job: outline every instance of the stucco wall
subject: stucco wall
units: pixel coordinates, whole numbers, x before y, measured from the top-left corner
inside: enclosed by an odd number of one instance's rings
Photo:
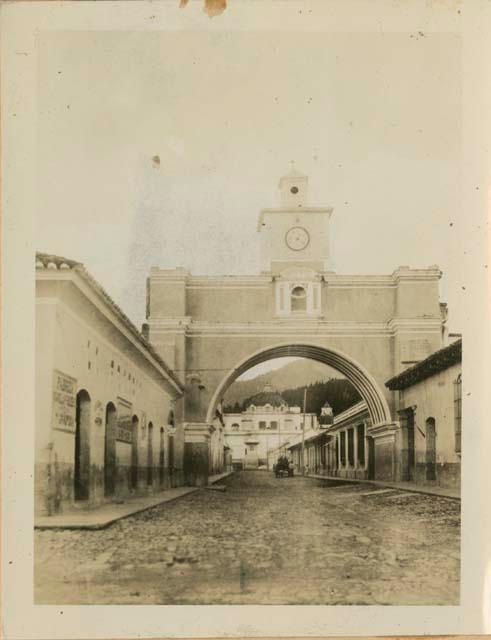
[[[454,384],[461,371],[461,364],[459,363],[400,392],[401,408],[415,407],[414,413],[415,431],[415,467],[416,480],[424,481],[426,468],[426,419],[431,418],[435,419],[436,435],[436,476],[438,484],[454,486],[458,486],[460,482],[460,455],[456,453],[455,426],[455,405],[454,398],[455,388]]]
[[[259,285],[255,288],[245,287],[232,288],[228,287],[191,287],[186,292],[187,303],[186,308],[186,314],[192,317],[193,321],[222,322],[246,322],[252,319],[256,320],[266,320],[274,316],[275,310],[275,297],[272,285],[268,287]]]

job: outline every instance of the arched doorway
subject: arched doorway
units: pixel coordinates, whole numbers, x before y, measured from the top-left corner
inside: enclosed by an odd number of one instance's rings
[[[106,405],[105,424],[104,457],[104,494],[106,497],[113,496],[115,492],[116,474],[116,439],[117,413],[115,405],[111,402]]]
[[[148,428],[147,453],[147,485],[152,487],[153,483],[153,423],[149,421]]]
[[[132,434],[131,457],[131,466],[130,477],[131,489],[137,490],[138,486],[138,430],[139,420],[137,416],[133,414],[132,421]]]
[[[430,417],[426,421],[426,480],[431,481],[436,481],[436,426],[434,418]]]
[[[80,390],[77,395],[76,400],[76,420],[75,443],[74,485],[74,496],[75,500],[85,500],[89,498],[90,490],[90,431],[91,409],[91,400],[87,390]]]
[[[160,438],[159,461],[159,483],[161,487],[164,485],[165,477],[165,469],[164,465],[165,461],[165,449],[164,445],[165,439],[165,434],[164,429],[162,426],[160,429]]]
[[[209,404],[207,414],[207,422],[211,423],[218,405],[228,387],[240,376],[249,369],[265,361],[283,357],[298,357],[309,358],[328,365],[340,372],[353,384],[367,405],[373,426],[391,423],[392,419],[389,407],[386,398],[371,374],[349,356],[337,350],[307,343],[288,343],[266,348],[254,353],[238,363],[236,367],[228,371],[216,389]]]
[[[170,410],[169,412],[167,421],[168,425],[168,470],[170,481],[170,486],[174,488],[176,484],[176,480],[174,476],[174,440],[175,418],[174,410]]]

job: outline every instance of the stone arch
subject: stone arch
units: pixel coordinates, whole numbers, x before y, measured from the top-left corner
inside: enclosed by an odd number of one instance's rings
[[[387,401],[374,378],[358,363],[349,356],[336,349],[324,347],[309,343],[284,343],[264,348],[245,358],[225,375],[212,396],[207,413],[207,422],[211,423],[218,403],[230,385],[241,375],[246,371],[256,365],[275,358],[292,356],[312,359],[332,367],[344,375],[358,391],[367,405],[373,426],[390,423],[392,419]]]

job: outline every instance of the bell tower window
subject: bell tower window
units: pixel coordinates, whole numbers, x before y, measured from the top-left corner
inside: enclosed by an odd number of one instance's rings
[[[321,283],[314,271],[307,269],[286,269],[276,280],[276,317],[300,316],[319,317],[321,314],[321,302],[322,296]]]
[[[305,312],[307,309],[307,293],[303,286],[295,286],[291,292],[291,312]]]

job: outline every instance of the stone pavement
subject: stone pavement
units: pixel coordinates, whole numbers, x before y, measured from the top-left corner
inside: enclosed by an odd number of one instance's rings
[[[103,530],[87,531],[37,530],[34,536],[35,604],[200,604],[455,605],[459,604],[460,538],[460,502],[441,497],[372,486],[368,483],[328,485],[301,477],[276,479],[271,472],[245,471],[236,473],[221,482],[227,486],[227,492],[197,490],[184,499],[166,503],[124,519]]]
[[[401,490],[401,491],[418,493],[461,500],[461,494],[459,489],[448,488],[430,484],[424,484],[407,481],[394,482],[388,481],[366,480],[361,479],[343,478],[335,476],[328,476],[313,474],[309,474],[307,477],[315,479],[329,481],[338,484],[348,483],[359,484],[361,483]]]
[[[105,528],[117,521],[140,512],[177,499],[199,490],[199,487],[179,487],[165,490],[156,494],[126,498],[121,502],[110,502],[95,508],[82,508],[76,509],[52,516],[36,516],[34,525],[35,529],[82,529],[95,530]],[[221,473],[209,477],[209,484],[213,484],[229,476],[232,472]]]

